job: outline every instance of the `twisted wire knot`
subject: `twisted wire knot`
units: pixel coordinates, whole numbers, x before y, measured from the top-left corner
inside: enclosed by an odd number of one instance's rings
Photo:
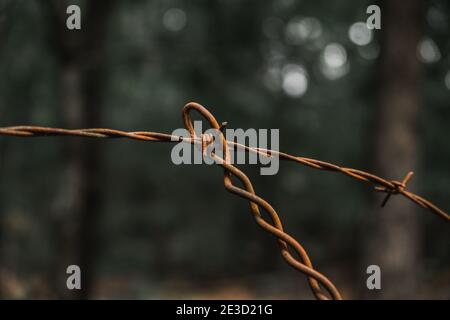
[[[294,238],[284,231],[280,217],[273,207],[266,201],[257,195],[251,182],[246,174],[230,163],[230,153],[228,143],[223,133],[223,129],[228,124],[224,122],[220,125],[213,115],[204,107],[196,103],[188,103],[183,109],[183,120],[186,128],[190,133],[192,140],[198,139],[189,113],[194,110],[201,114],[209,123],[212,128],[220,131],[219,137],[221,140],[223,151],[223,158],[219,157],[213,152],[206,154],[206,149],[208,145],[217,138],[211,134],[202,133],[200,137],[203,155],[210,157],[216,161],[224,170],[223,182],[226,189],[230,192],[248,201],[250,205],[250,209],[258,225],[263,229],[273,235],[277,238],[282,256],[288,264],[306,275],[310,288],[317,299],[324,300],[332,299],[341,300],[342,298],[340,293],[333,283],[325,276],[321,273],[315,270],[306,251],[300,243]],[[232,176],[242,183],[242,187],[235,185],[232,180]],[[262,216],[261,211],[265,211],[270,217],[268,221]]]
[[[207,154],[207,148],[209,145],[214,143],[216,138],[213,134],[209,133],[202,133],[201,136],[201,148],[203,157],[210,157],[212,156]],[[227,122],[222,122],[222,123],[218,129],[214,129],[217,130],[220,134],[220,136],[224,139],[223,135],[223,131],[226,126],[227,126]]]
[[[212,134],[208,133],[204,133],[200,135],[202,136],[201,137],[202,147],[205,148],[214,142],[214,136]]]
[[[414,173],[411,170],[400,183],[400,181],[392,180],[388,182],[392,185],[390,185],[381,187],[376,187],[375,190],[378,191],[382,192],[386,192],[387,194],[381,205],[383,207],[386,205],[391,196],[392,195],[401,194],[405,192],[406,186],[409,180],[410,180]]]

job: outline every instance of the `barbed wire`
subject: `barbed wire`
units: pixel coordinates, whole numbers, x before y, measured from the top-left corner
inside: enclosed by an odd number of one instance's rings
[[[73,136],[110,139],[111,138],[126,138],[136,140],[155,142],[184,142],[199,145],[202,149],[203,156],[211,158],[224,169],[224,186],[229,192],[249,201],[251,211],[258,225],[264,230],[275,236],[278,240],[282,256],[289,265],[306,275],[310,287],[315,297],[320,300],[326,300],[330,299],[341,300],[342,296],[334,284],[324,275],[315,269],[305,249],[295,238],[285,232],[280,218],[274,208],[265,200],[257,195],[248,176],[230,162],[230,147],[256,153],[266,157],[278,157],[283,160],[295,162],[316,169],[337,172],[358,180],[375,185],[375,191],[387,193],[382,205],[386,204],[391,195],[399,194],[409,199],[420,206],[429,210],[446,221],[450,221],[450,216],[434,204],[420,196],[406,190],[406,186],[414,173],[410,171],[402,181],[388,180],[367,172],[351,168],[341,167],[331,163],[309,158],[295,156],[274,150],[250,147],[233,141],[227,141],[221,130],[227,125],[226,121],[219,125],[215,117],[205,108],[199,104],[191,102],[185,105],[182,112],[184,124],[191,137],[179,136],[157,132],[143,131],[129,132],[118,130],[101,128],[79,129],[66,129],[32,126],[17,126],[0,128],[0,135],[23,137],[54,136]],[[202,134],[198,136],[195,131],[190,114],[192,110],[199,112],[209,123],[212,128],[220,131],[220,137],[223,148],[223,159],[213,152],[207,154],[207,146],[213,142],[214,138],[209,134]],[[270,217],[271,223],[265,220],[262,215],[260,209],[264,210]],[[232,180],[233,176],[242,183],[243,187],[236,186]],[[297,254],[298,258],[292,254],[291,249]]]

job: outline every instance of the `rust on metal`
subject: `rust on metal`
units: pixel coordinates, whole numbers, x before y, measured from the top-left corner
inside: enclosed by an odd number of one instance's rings
[[[23,137],[52,136],[73,136],[97,138],[124,138],[154,142],[183,142],[200,145],[204,156],[208,156],[214,159],[218,165],[224,169],[224,186],[229,192],[249,201],[251,211],[257,224],[263,229],[276,237],[279,244],[282,256],[289,265],[306,275],[310,287],[315,297],[320,300],[341,300],[342,296],[334,284],[325,276],[314,268],[307,252],[297,240],[285,232],[280,218],[274,208],[265,200],[257,195],[248,176],[230,162],[230,147],[256,153],[266,157],[278,156],[282,160],[295,162],[319,170],[338,172],[354,179],[375,185],[375,191],[385,192],[386,196],[382,204],[383,207],[392,195],[400,194],[448,222],[450,217],[447,213],[429,201],[420,196],[406,190],[406,185],[414,173],[410,171],[401,182],[394,180],[388,180],[367,172],[351,168],[341,167],[331,163],[309,158],[295,156],[275,150],[271,150],[246,146],[226,139],[222,131],[228,122],[219,123],[207,109],[199,104],[192,102],[185,105],[182,112],[184,125],[190,134],[190,138],[163,133],[144,131],[128,132],[117,130],[100,128],[80,129],[64,129],[33,126],[17,126],[0,128],[0,135]],[[206,134],[196,135],[190,115],[191,110],[197,111],[208,121],[211,127],[219,131],[223,148],[223,159],[212,153],[206,155],[207,147],[213,140],[211,136]],[[270,222],[266,221],[261,214],[261,208],[270,216]],[[241,182],[242,187],[236,186],[232,180],[232,176]]]

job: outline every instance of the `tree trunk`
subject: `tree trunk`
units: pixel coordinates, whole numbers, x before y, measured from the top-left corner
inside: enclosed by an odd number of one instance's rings
[[[61,185],[53,207],[54,237],[57,253],[51,276],[58,297],[69,298],[88,298],[92,296],[95,270],[94,266],[97,249],[96,233],[101,206],[101,146],[99,141],[89,141],[77,139],[64,142],[64,155],[65,171],[61,180]],[[51,2],[52,11],[55,49],[59,58],[61,69],[61,108],[65,125],[70,128],[99,127],[101,122],[102,99],[104,86],[106,29],[112,1],[88,1],[81,8],[81,30],[67,30],[65,23],[65,5],[58,1]],[[73,263],[81,268],[81,290],[69,291],[66,286],[66,268]]]
[[[416,125],[421,97],[419,92],[420,64],[416,56],[417,47],[420,40],[423,8],[422,0],[387,0],[382,11],[382,44],[380,62],[380,81],[379,104],[376,117],[375,158],[376,173],[389,179],[402,181],[406,174],[417,167],[417,134]],[[370,240],[368,264],[380,265],[382,289],[377,292],[380,298],[417,298],[416,287],[421,268],[420,250],[421,244],[421,234],[413,202],[393,196],[384,208],[380,208],[380,199],[377,198],[373,227],[374,233]]]
[[[4,285],[6,268],[5,260],[6,260],[4,249],[5,243],[5,237],[4,235],[6,230],[4,225],[5,223],[5,208],[3,204],[6,203],[2,200],[4,199],[4,194],[5,190],[4,186],[3,179],[0,179],[0,300],[6,297]],[[6,141],[0,139],[0,178],[4,172],[4,168],[6,149]]]

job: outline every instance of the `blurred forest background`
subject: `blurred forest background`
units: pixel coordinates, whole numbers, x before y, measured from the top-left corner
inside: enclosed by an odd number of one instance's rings
[[[280,150],[373,172],[388,179],[401,180],[410,169],[416,172],[408,187],[450,211],[450,3],[445,0],[380,1],[382,30],[370,31],[365,25],[369,1],[281,0],[122,1],[0,0],[0,126],[28,124],[69,128],[96,127],[167,132],[182,127],[181,110],[184,104],[193,100],[206,106],[221,121],[228,121],[230,128],[280,128]],[[102,141],[74,138],[49,138],[27,139],[0,137],[0,296],[4,298],[131,298],[148,299],[171,298],[312,298],[305,277],[286,265],[273,238],[257,227],[246,202],[224,191],[221,169],[209,166],[174,165],[170,159],[171,145],[120,140]],[[277,176],[260,176],[258,166],[244,166],[258,193],[278,210],[287,231],[304,245],[317,269],[333,280],[346,298],[421,298],[450,299],[450,234],[447,223],[400,197],[393,197],[384,209],[379,208],[384,194],[375,194],[370,187],[334,173],[322,172],[283,162]],[[66,267],[72,264],[81,265],[83,290],[72,292],[66,289]],[[73,32],[66,28],[66,7],[72,3],[81,6],[82,30]],[[366,268],[375,263],[382,269],[382,291],[366,290]]]

